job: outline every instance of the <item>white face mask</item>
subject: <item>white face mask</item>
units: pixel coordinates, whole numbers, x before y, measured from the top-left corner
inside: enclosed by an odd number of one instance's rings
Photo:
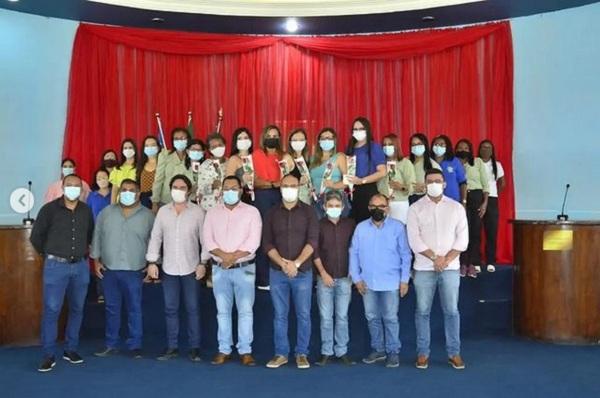
[[[184,191],[176,189],[172,189],[171,192],[171,196],[174,202],[177,203],[183,203],[187,200],[186,193]]]
[[[294,202],[298,199],[298,188],[286,187],[282,188],[281,189],[281,194],[284,201],[289,203]]]
[[[443,193],[444,188],[442,183],[430,183],[428,184],[427,185],[427,194],[431,197],[438,197],[442,195]]]
[[[386,145],[382,147],[385,155],[389,157],[393,156],[395,151],[395,147],[392,145]]]
[[[291,146],[293,150],[298,152],[302,151],[305,147],[306,145],[306,141],[304,140],[302,141],[291,141]]]
[[[413,145],[411,148],[411,153],[414,155],[419,157],[424,155],[425,151],[425,145],[419,144],[417,145]]]
[[[354,129],[353,132],[353,138],[355,138],[358,142],[363,141],[367,138],[367,134],[366,130],[362,129]]]
[[[250,139],[238,139],[236,145],[238,150],[241,151],[245,151],[251,148],[252,143]]]
[[[223,157],[225,153],[225,147],[223,146],[218,146],[220,147],[216,147],[210,150],[211,153],[214,157],[219,158]]]
[[[135,153],[134,149],[124,149],[122,153],[127,158],[125,159],[130,159],[134,157]]]

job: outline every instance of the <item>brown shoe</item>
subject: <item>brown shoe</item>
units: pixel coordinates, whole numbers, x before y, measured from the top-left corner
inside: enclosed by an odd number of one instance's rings
[[[215,356],[211,362],[212,365],[221,365],[228,361],[230,359],[230,355],[219,352],[219,353],[215,355]]]
[[[297,369],[306,369],[310,368],[310,364],[308,360],[306,355],[297,355],[296,358]]]
[[[273,359],[268,362],[266,366],[267,368],[271,368],[273,369],[278,368],[288,363],[288,358],[284,356],[280,355],[276,355]]]
[[[455,369],[456,369],[460,370],[465,369],[465,364],[460,355],[456,355],[451,357],[448,359],[449,364]]]
[[[315,362],[315,365],[322,367],[327,365],[328,362],[330,362],[331,356],[327,355],[321,355],[320,359],[319,360]]]
[[[343,355],[340,357],[335,358],[342,364],[347,366],[351,366],[356,365],[356,362],[347,355]]]
[[[428,367],[428,357],[427,357],[423,355],[419,355],[417,358],[416,364],[415,365],[417,369],[427,369]]]
[[[240,356],[241,364],[244,366],[254,366],[257,364],[251,354],[243,354]]]

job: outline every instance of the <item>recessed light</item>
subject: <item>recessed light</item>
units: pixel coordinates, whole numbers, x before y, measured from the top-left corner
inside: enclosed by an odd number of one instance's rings
[[[299,26],[298,21],[294,18],[288,18],[285,23],[285,28],[288,32],[292,33],[296,32],[299,28]]]
[[[422,21],[426,22],[430,22],[435,21],[436,18],[433,16],[424,16],[423,18],[422,16]]]
[[[155,17],[151,19],[151,21],[156,23],[160,23],[164,22],[164,18],[159,17]]]
[[[17,2],[20,0],[7,0],[10,2]]]

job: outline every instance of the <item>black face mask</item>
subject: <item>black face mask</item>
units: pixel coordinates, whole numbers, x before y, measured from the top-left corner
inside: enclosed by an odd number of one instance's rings
[[[460,159],[470,159],[471,155],[470,152],[466,151],[458,151],[454,154]]]
[[[107,159],[105,160],[104,161],[104,167],[107,168],[112,168],[116,166],[117,165],[117,161],[113,159]]]
[[[267,148],[274,149],[278,147],[279,145],[279,138],[266,138],[264,141],[264,146]]]
[[[383,210],[378,208],[376,208],[368,211],[371,217],[375,222],[379,222],[383,220],[385,218],[385,214]]]

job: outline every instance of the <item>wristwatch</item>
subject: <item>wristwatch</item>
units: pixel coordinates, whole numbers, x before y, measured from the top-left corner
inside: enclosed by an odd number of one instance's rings
[[[299,262],[296,262],[294,263],[297,269],[301,267],[300,266],[303,264]]]
[[[366,179],[362,179],[361,181],[361,185],[365,185],[367,182],[367,180]]]
[[[465,199],[463,199],[462,202],[462,204],[467,204],[467,200]]]
[[[432,254],[434,255],[429,258],[433,261],[434,261],[436,260],[438,256],[436,254]]]

